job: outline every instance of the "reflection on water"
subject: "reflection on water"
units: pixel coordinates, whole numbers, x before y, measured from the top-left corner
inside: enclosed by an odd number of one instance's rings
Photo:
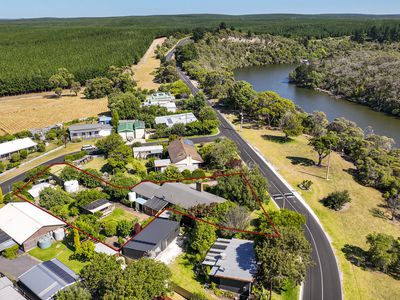
[[[288,75],[295,67],[295,65],[269,65],[265,66],[259,66],[240,69],[235,71],[235,76],[236,80],[244,80],[252,84],[256,91],[272,90],[284,97],[292,100],[307,112],[320,111],[325,112],[330,121],[337,117],[344,117],[357,123],[359,127],[366,129],[369,125],[374,129],[374,133],[391,137],[395,139],[397,146],[400,145],[400,119],[378,112],[372,110],[365,106],[340,99],[337,99],[325,93],[297,87],[293,84],[288,84]]]

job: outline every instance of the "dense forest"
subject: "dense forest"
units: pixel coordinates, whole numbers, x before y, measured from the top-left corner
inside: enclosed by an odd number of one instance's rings
[[[400,45],[395,44],[390,46],[387,45],[381,49],[375,49],[371,46],[364,46],[364,49],[345,53],[337,53],[336,55],[318,60],[312,60],[309,65],[304,64],[299,66],[291,73],[290,77],[291,81],[302,87],[315,88],[319,88],[330,92],[335,95],[340,96],[352,101],[367,105],[376,110],[400,116],[400,55],[398,48]]]
[[[250,36],[254,34],[266,34],[294,38],[294,40],[278,38],[274,41],[286,48],[287,59],[292,60],[301,53],[302,44],[308,44],[311,38],[335,37],[344,35],[361,37],[363,40],[376,39],[380,41],[397,39],[400,26],[400,18],[396,16],[330,15],[262,15],[235,16],[217,15],[182,15],[174,16],[127,17],[103,18],[56,19],[0,20],[0,96],[46,90],[50,89],[49,77],[62,67],[69,69],[81,84],[91,78],[104,75],[110,65],[120,66],[129,65],[138,61],[155,37],[179,33],[187,33],[197,28],[211,30],[222,22],[229,28],[234,27]],[[274,53],[270,53],[269,60],[262,63],[281,62],[272,58]],[[260,58],[260,54],[252,60]]]

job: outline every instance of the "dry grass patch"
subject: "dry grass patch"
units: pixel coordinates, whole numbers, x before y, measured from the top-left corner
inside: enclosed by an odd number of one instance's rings
[[[40,128],[68,121],[79,118],[83,118],[96,116],[101,113],[108,111],[107,104],[107,99],[85,100],[81,94],[77,96],[67,94],[60,98],[53,98],[53,92],[42,93],[7,97],[0,98],[0,134],[13,133],[25,130]]]
[[[160,60],[156,58],[155,50],[157,46],[162,44],[166,38],[161,38],[155,39],[144,55],[141,59],[138,64],[132,66],[132,70],[134,71],[134,78],[137,82],[137,86],[143,89],[159,89],[160,84],[154,82],[154,77],[153,73],[160,65]]]
[[[344,276],[344,290],[346,299],[400,299],[400,282],[382,273],[365,270],[352,264],[346,259],[342,249],[347,244],[366,249],[365,236],[375,231],[382,232],[396,236],[400,236],[400,225],[394,223],[387,219],[374,216],[373,211],[380,208],[379,206],[384,203],[381,193],[374,189],[362,186],[356,182],[348,171],[354,168],[353,164],[344,160],[338,153],[333,153],[331,160],[331,174],[329,182],[325,178],[327,166],[319,167],[307,164],[311,161],[315,161],[317,157],[311,146],[308,145],[308,137],[304,136],[297,137],[286,143],[279,142],[283,136],[282,132],[263,129],[253,129],[245,126],[242,135],[248,142],[259,149],[262,153],[278,170],[281,175],[295,188],[299,191],[317,215],[331,238]],[[340,191],[345,189],[349,191],[352,201],[348,209],[337,212],[324,207],[319,201],[333,191]],[[314,183],[310,192],[300,190],[297,186],[303,179],[309,179]]]

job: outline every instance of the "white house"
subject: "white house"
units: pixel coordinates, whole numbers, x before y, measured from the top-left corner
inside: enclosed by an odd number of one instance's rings
[[[164,124],[169,127],[171,127],[176,124],[187,124],[192,122],[197,121],[197,119],[194,115],[193,113],[184,113],[180,114],[170,115],[156,117],[155,119],[155,123],[158,124]]]
[[[163,146],[161,145],[152,145],[150,146],[145,146],[137,147],[133,147],[133,154],[134,158],[140,158],[145,159],[149,157],[160,157],[163,152]]]
[[[31,138],[27,137],[25,138],[19,139],[6,142],[0,144],[0,160],[4,160],[10,158],[12,154],[17,153],[22,150],[26,150],[29,151],[35,149],[37,145]]]
[[[144,121],[134,120],[121,120],[119,123],[117,130],[118,134],[122,137],[124,141],[144,141],[146,138],[145,126],[145,122]]]
[[[168,92],[156,92],[158,93],[154,93],[146,98],[146,100],[144,104],[144,106],[158,106],[167,108],[167,111],[172,112],[176,112],[176,110],[175,97]]]
[[[171,164],[175,165],[180,171],[187,169],[192,171],[198,168],[201,163],[203,163],[203,160],[196,148],[191,140],[181,138],[171,142],[168,147],[169,159],[165,159],[155,160],[154,162],[156,170],[160,170],[162,172]]]
[[[112,130],[112,126],[108,124],[82,124],[78,125],[71,125],[69,128],[70,138],[72,141],[82,139],[82,140],[89,139],[98,138],[108,136],[111,134]]]

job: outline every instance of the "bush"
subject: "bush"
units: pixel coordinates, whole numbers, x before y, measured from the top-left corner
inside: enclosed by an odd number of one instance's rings
[[[11,162],[15,163],[20,161],[21,159],[21,157],[19,153],[15,153],[11,155]]]
[[[348,190],[343,190],[345,191],[334,192],[330,194],[325,198],[322,201],[325,206],[335,210],[337,211],[341,209],[345,204],[351,202],[351,200]]]
[[[23,159],[27,158],[28,154],[28,151],[26,150],[21,150],[20,153],[20,157]]]
[[[103,225],[104,232],[107,237],[115,236],[117,233],[117,229],[118,223],[114,222],[115,221],[111,221],[109,222],[105,222]]]
[[[124,237],[128,236],[131,232],[133,226],[132,225],[128,220],[122,220],[118,222],[117,226],[118,236],[123,237]]]
[[[40,152],[45,152],[46,151],[46,147],[44,143],[40,143],[39,145],[38,143],[37,151]]]
[[[4,171],[6,167],[3,162],[0,161],[0,173],[4,172]]]
[[[310,190],[313,183],[311,180],[303,180],[299,185],[300,188],[304,190]]]
[[[3,256],[8,259],[12,259],[16,258],[19,248],[19,246],[17,245],[15,245],[9,248],[4,250],[2,253]]]

